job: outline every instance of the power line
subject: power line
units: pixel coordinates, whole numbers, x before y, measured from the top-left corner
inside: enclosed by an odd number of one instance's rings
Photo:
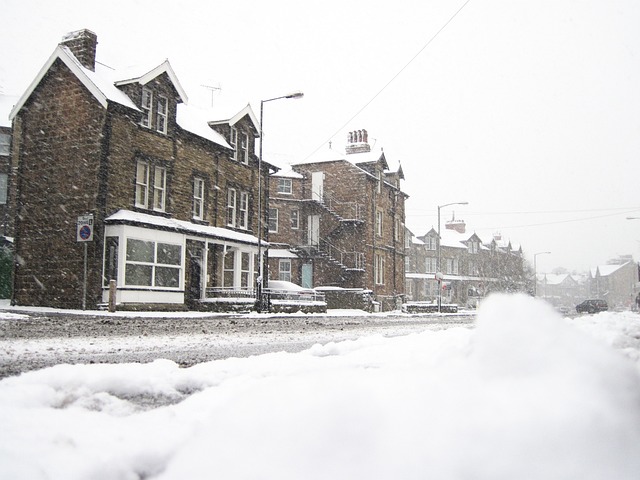
[[[425,44],[387,83],[367,102],[341,126],[326,140],[322,142],[319,146],[308,155],[306,156],[304,160],[308,159],[328,142],[332,140],[335,136],[363,111],[404,71],[440,34],[457,16],[466,6],[472,0],[466,0],[464,3]]]

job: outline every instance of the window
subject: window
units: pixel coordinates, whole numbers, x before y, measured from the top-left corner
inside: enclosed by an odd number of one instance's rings
[[[233,188],[229,188],[227,198],[227,225],[232,227],[236,227],[236,219],[237,197],[237,191]]]
[[[384,285],[384,272],[385,262],[383,254],[375,254],[374,274],[375,280],[375,284],[380,285]]]
[[[477,263],[473,261],[469,261],[468,264],[468,274],[473,276],[477,276],[479,273],[478,267]]]
[[[203,179],[198,177],[194,178],[193,201],[193,218],[199,220],[204,220],[204,189],[205,183]]]
[[[268,226],[269,232],[276,233],[278,232],[278,209],[276,208],[269,208],[269,213]]]
[[[239,228],[248,229],[248,212],[249,196],[248,192],[240,192],[240,206],[238,224]]]
[[[479,250],[479,242],[473,240],[469,242],[468,247],[468,252],[472,254],[477,254]]]
[[[249,138],[247,134],[248,133],[242,132],[241,137],[242,162],[245,164],[248,164],[249,156]]]
[[[147,127],[151,127],[152,111],[152,107],[153,95],[151,91],[147,88],[143,87],[142,92],[142,97],[141,108],[143,113],[141,121],[141,125]]]
[[[279,259],[279,281],[286,281],[291,282],[291,259]]]
[[[10,154],[10,140],[11,138],[10,134],[6,133],[0,133],[0,155],[7,156],[11,155]]]
[[[290,216],[291,224],[291,229],[299,229],[299,211],[300,210],[296,209],[291,211],[291,218]]]
[[[446,273],[449,274],[458,274],[458,259],[456,258],[449,258],[445,260],[446,262],[445,267],[446,265]]]
[[[377,210],[376,213],[376,233],[378,236],[382,236],[383,228],[383,213],[381,210]]]
[[[411,270],[411,259],[408,255],[406,256],[405,257],[405,272],[410,272]]]
[[[381,171],[378,171],[377,191],[377,193],[381,193],[383,178],[382,180],[382,175],[383,175]]]
[[[425,238],[425,243],[427,251],[428,250],[435,251],[437,248],[437,238],[434,236],[429,236]]]
[[[147,163],[142,161],[138,161],[136,167],[136,175],[135,198],[135,207],[148,208],[148,197],[149,175],[149,167]]]
[[[126,285],[133,286],[147,286],[169,288],[179,288],[182,259],[182,249],[180,245],[134,239],[127,239],[125,281]]]
[[[159,95],[157,103],[157,114],[156,127],[157,131],[166,134],[167,132],[167,126],[168,104],[168,99]]]
[[[434,275],[437,271],[437,258],[433,257],[427,257],[426,260],[426,272],[424,273],[434,273]]]
[[[235,127],[231,127],[230,132],[230,140],[229,142],[234,151],[232,157],[233,160],[237,160],[237,153],[238,155],[237,148],[237,141],[238,133],[236,128]]]
[[[8,180],[8,174],[4,173],[0,173],[0,204],[6,204],[7,202]]]
[[[292,192],[292,179],[288,178],[278,178],[278,185],[277,192],[281,194],[291,194]]]
[[[154,174],[154,184],[153,188],[154,196],[153,209],[159,211],[165,211],[166,195],[166,169],[163,167],[155,167]]]

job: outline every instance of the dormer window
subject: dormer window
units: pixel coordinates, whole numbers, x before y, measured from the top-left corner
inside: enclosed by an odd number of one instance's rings
[[[154,129],[159,132],[165,134],[167,133],[168,119],[168,97],[158,95],[155,104],[156,112],[153,111],[154,101],[154,95],[151,89],[143,86],[141,104],[142,116],[140,124],[144,127]]]
[[[151,127],[152,105],[153,95],[151,91],[147,88],[143,87],[142,94],[142,101],[141,106],[143,114],[141,121],[141,125],[145,127]]]
[[[168,104],[168,99],[159,95],[157,103],[157,123],[156,127],[157,131],[166,134],[167,132],[167,126]]]
[[[292,179],[288,178],[278,178],[278,185],[277,189],[278,193],[283,194],[292,194]]]

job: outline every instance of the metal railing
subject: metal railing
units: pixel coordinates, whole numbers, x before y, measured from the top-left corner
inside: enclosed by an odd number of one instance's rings
[[[331,211],[337,214],[342,220],[356,220],[360,221],[363,220],[364,214],[364,206],[357,202],[346,202],[340,201],[328,193],[324,192],[320,203],[324,205]]]

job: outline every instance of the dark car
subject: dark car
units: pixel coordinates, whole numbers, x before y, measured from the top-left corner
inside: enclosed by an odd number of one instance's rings
[[[608,310],[608,305],[605,300],[595,299],[590,299],[584,301],[576,306],[576,311],[579,313],[589,313],[591,314]]]

